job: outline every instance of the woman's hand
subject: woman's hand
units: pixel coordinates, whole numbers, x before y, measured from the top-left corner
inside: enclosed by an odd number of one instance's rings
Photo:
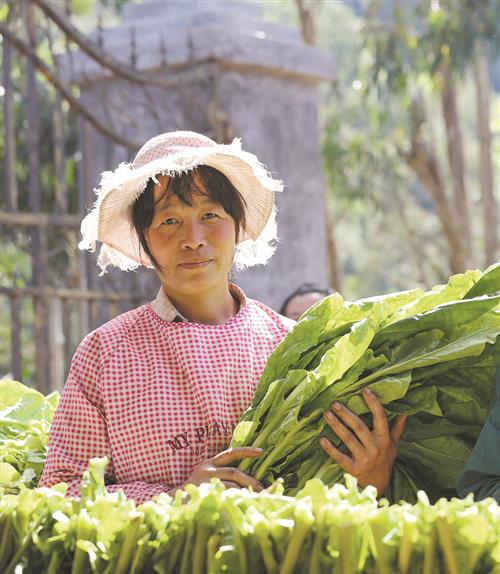
[[[337,402],[332,405],[332,409],[324,413],[324,417],[328,425],[350,450],[352,457],[341,452],[326,438],[320,438],[320,444],[327,454],[337,462],[343,470],[357,478],[359,485],[363,487],[370,485],[376,486],[378,495],[382,495],[389,485],[391,475],[399,443],[405,427],[407,416],[399,414],[390,430],[388,420],[382,405],[370,389],[364,388],[363,396],[373,415],[374,429],[370,430],[362,420],[343,405]]]
[[[263,485],[256,479],[229,465],[244,458],[260,456],[263,452],[262,449],[251,447],[239,447],[224,451],[196,466],[188,479],[184,484],[193,484],[198,485],[202,483],[209,482],[212,477],[218,477],[227,488],[235,487],[236,488],[250,487],[257,492],[263,490]]]

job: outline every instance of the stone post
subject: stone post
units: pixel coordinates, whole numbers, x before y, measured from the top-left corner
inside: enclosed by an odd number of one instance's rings
[[[143,72],[172,81],[172,88],[146,87],[111,76],[93,61],[79,53],[72,56],[72,75],[80,83],[82,100],[97,114],[123,135],[141,143],[161,132],[183,129],[199,131],[220,142],[228,142],[240,136],[244,149],[256,154],[274,175],[285,182],[285,191],[277,197],[279,243],[276,253],[267,266],[259,266],[243,271],[234,280],[251,296],[278,310],[283,299],[302,282],[311,281],[327,286],[327,245],[325,229],[325,207],[318,124],[318,83],[334,79],[332,54],[303,44],[298,29],[280,24],[263,22],[260,5],[243,2],[223,2],[200,0],[185,0],[181,2],[148,2],[124,5],[122,22],[118,27],[100,32],[100,41],[106,51]],[[86,179],[96,185],[100,171],[114,168],[118,161],[130,160],[134,153],[114,145],[89,128],[87,136],[89,173]],[[158,285],[146,271],[146,284],[153,284],[152,293]]]

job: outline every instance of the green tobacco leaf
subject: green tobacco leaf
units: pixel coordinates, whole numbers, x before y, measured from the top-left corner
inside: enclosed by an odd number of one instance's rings
[[[385,378],[369,385],[369,387],[375,394],[380,402],[385,405],[406,396],[411,380],[411,373],[405,373],[392,377]],[[360,415],[371,412],[365,401],[360,394],[356,394],[347,401],[346,406],[356,414]]]
[[[416,350],[405,356],[400,353],[392,360],[379,370],[364,378],[359,382],[365,384],[381,376],[390,375],[414,369],[418,369],[440,363],[451,362],[466,357],[478,357],[485,349],[486,345],[495,343],[500,334],[500,325],[487,326],[479,331],[473,324],[461,330],[455,340],[450,341],[439,335],[437,329],[426,333],[420,333],[414,337]]]
[[[376,305],[380,311],[380,316],[386,323],[393,314],[403,306],[421,296],[424,292],[420,289],[414,290],[406,291],[362,299],[355,302],[345,302],[342,308],[334,315],[330,319],[324,331],[319,338],[319,342],[327,341],[336,335],[337,331],[346,325],[355,323],[369,316]]]
[[[478,297],[500,291],[500,261],[488,267],[475,284],[466,294],[463,298],[469,299]]]
[[[287,397],[285,402],[277,401],[277,408],[270,409],[270,415],[259,432],[255,446],[278,444],[283,436],[288,433],[290,428],[299,423],[298,418],[299,410],[309,403],[313,397],[318,396],[324,388],[331,385],[342,376],[364,354],[374,335],[377,323],[381,320],[380,306],[373,306],[368,317],[354,324],[349,333],[339,338],[334,347],[324,355],[320,364],[313,372],[306,372],[306,376]],[[247,471],[251,468],[255,468],[261,466],[261,461],[252,462],[244,461],[238,466],[242,470]]]
[[[298,368],[302,365],[309,370],[313,370],[318,367],[325,353],[334,347],[337,343],[340,337],[348,333],[354,323],[348,323],[339,335],[320,344],[315,347],[302,358],[302,356],[298,364]]]
[[[82,500],[94,500],[97,496],[102,495],[106,492],[105,483],[105,472],[108,462],[107,458],[95,458],[90,460],[88,468],[83,474],[81,485],[81,494]]]
[[[258,421],[240,421],[237,425],[233,433],[230,445],[231,448],[235,448],[243,446],[248,445],[254,432],[258,425]]]
[[[460,397],[455,397],[451,394],[446,394],[442,393],[439,399],[439,403],[446,419],[457,425],[464,426],[471,426],[475,424],[480,425],[485,421],[488,412],[488,409],[481,406],[474,401],[463,401]]]
[[[387,493],[388,498],[392,501],[396,503],[400,501],[416,502],[417,498],[417,492],[421,486],[415,478],[412,472],[405,465],[399,458],[395,461],[390,486]]]
[[[314,371],[319,376],[325,376],[328,386],[341,378],[365,353],[369,346],[379,325],[383,318],[381,305],[374,305],[367,317],[359,321],[353,325],[350,332],[339,339],[333,348],[326,352],[319,365]]]
[[[9,485],[16,482],[20,479],[20,475],[18,471],[10,464],[5,462],[0,462],[0,485]]]
[[[406,439],[402,440],[399,446],[398,457],[408,468],[412,468],[416,479],[433,500],[453,489],[470,453],[471,446],[457,435],[450,436],[440,436],[409,443]]]
[[[420,412],[425,412],[437,416],[443,416],[438,400],[438,393],[435,387],[418,386],[412,387],[404,397],[386,406],[388,411],[397,414],[413,415]]]
[[[441,436],[464,435],[476,432],[481,429],[481,425],[459,426],[442,417],[423,420],[418,416],[413,416],[408,418],[403,437],[408,442],[418,442],[422,440],[433,438]]]
[[[46,396],[45,399],[51,406],[54,411],[57,407],[60,399],[60,393],[57,391],[53,391],[53,392]]]
[[[421,314],[443,304],[463,299],[465,295],[482,275],[480,271],[475,270],[451,276],[446,285],[439,285],[434,288],[417,299],[407,304],[391,317],[390,324],[407,317],[414,315]],[[492,290],[487,293],[492,293]]]
[[[341,398],[346,391],[346,389],[350,389],[351,385],[358,380],[362,372],[366,370],[368,366],[371,362],[373,357],[373,350],[367,349],[363,355],[358,360],[340,379],[316,396],[306,405],[304,405],[301,414],[306,415],[315,410],[321,408],[325,410],[329,408],[333,401]]]
[[[319,337],[326,327],[331,317],[335,315],[342,307],[344,302],[340,294],[336,293],[320,301],[310,309],[292,329],[276,348],[269,358],[258,385],[252,405],[257,405],[264,397],[271,382],[277,379],[285,377],[289,369],[294,367],[300,356],[317,345]]]
[[[432,379],[439,390],[439,400],[446,417],[458,424],[483,424],[492,402],[495,382],[495,372],[493,368],[478,369],[470,368],[457,368],[441,374]],[[467,403],[469,405],[468,410],[464,408]]]
[[[0,418],[3,422],[9,422],[25,424],[29,425],[34,420],[42,418],[44,414],[49,408],[43,395],[35,389],[26,386],[14,380],[0,380]]]
[[[500,296],[494,295],[443,304],[436,308],[417,315],[411,316],[391,324],[381,330],[374,339],[372,348],[376,348],[390,341],[395,342],[418,333],[435,329],[447,330],[472,323],[486,313],[494,309],[500,302]]]

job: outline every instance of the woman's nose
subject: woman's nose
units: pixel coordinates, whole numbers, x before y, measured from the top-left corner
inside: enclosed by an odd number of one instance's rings
[[[197,249],[206,245],[206,239],[204,230],[203,225],[198,222],[188,222],[184,224],[184,235],[182,241],[183,247],[189,249]]]

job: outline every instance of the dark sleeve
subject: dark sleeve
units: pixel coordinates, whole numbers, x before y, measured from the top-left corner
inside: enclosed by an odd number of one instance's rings
[[[457,484],[457,491],[462,498],[472,491],[477,501],[492,496],[500,505],[500,363],[496,371],[496,387],[493,405],[477,442],[466,464]]]

